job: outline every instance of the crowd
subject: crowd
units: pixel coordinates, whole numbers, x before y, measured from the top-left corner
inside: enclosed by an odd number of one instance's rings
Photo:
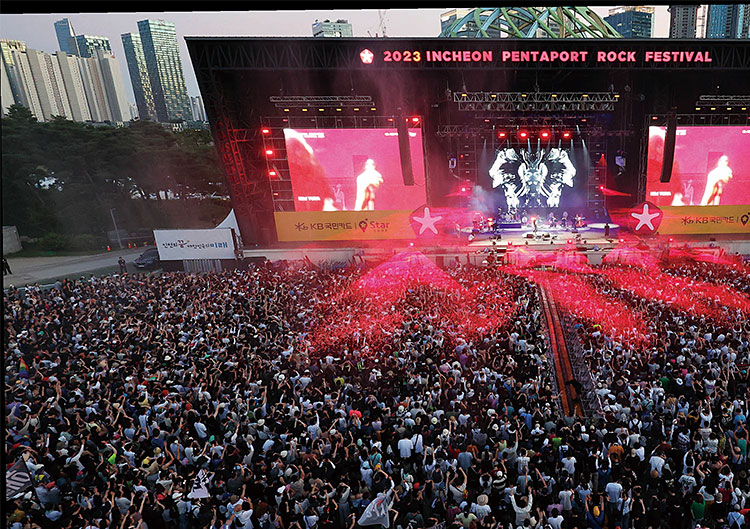
[[[628,295],[597,278],[594,287],[639,308],[653,327],[653,348],[631,345],[580,318],[578,331],[594,370],[605,415],[587,419],[561,418],[536,287],[528,279],[508,269],[458,266],[446,272],[418,267],[365,271],[353,267],[330,272],[308,266],[276,267],[267,264],[246,270],[211,274],[121,275],[58,283],[51,289],[10,290],[4,298],[6,463],[24,460],[34,487],[4,502],[8,527],[135,528],[353,529],[370,503],[383,494],[392,499],[388,526],[405,529],[444,528],[634,529],[731,525],[750,509],[750,489],[747,473],[748,353],[749,323],[739,317],[725,328]]]

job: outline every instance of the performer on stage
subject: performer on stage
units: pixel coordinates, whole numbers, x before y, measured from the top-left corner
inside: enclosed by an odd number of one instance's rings
[[[356,178],[357,186],[357,192],[355,204],[355,211],[375,210],[375,191],[383,182],[383,177],[375,168],[375,163],[373,159],[368,159],[365,164],[365,170]]]
[[[724,188],[733,175],[732,169],[728,165],[728,157],[724,155],[719,158],[716,168],[708,173],[705,191],[700,205],[719,205]]]

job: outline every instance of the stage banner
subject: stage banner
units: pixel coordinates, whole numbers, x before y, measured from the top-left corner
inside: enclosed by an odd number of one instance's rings
[[[216,228],[214,229],[172,230],[154,230],[154,236],[160,259],[165,260],[225,259],[235,259],[235,247],[231,228]]]
[[[334,211],[330,212],[314,211],[290,212],[274,212],[278,239],[281,242],[310,241],[414,239],[415,233],[411,226],[409,217],[412,212],[408,210],[385,210],[383,211]]]
[[[750,205],[724,205],[722,206],[661,206],[660,208],[663,213],[663,218],[657,232],[664,235],[679,234],[724,234],[735,233],[750,234]]]

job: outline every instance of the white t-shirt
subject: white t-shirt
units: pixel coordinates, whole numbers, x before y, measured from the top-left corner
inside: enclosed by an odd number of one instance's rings
[[[401,458],[410,458],[412,454],[413,446],[412,442],[409,438],[404,438],[398,441],[398,447],[400,454]]]

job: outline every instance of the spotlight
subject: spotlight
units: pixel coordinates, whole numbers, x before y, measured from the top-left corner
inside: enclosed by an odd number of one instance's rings
[[[567,138],[566,139],[571,137],[571,133],[569,132],[564,132],[563,134],[563,138]]]
[[[372,107],[371,110],[371,111],[375,111],[376,109],[376,107]]]
[[[394,121],[393,118],[388,118],[389,123],[390,122],[393,122]]]
[[[322,112],[326,109],[323,108],[319,108],[319,111]]]
[[[274,152],[273,150],[269,149],[268,149],[265,151],[266,155],[271,156],[273,156]]]
[[[462,192],[466,192],[466,188],[464,187],[462,187],[461,190]]]
[[[337,108],[336,111],[340,112],[343,110],[341,108]]]
[[[505,138],[507,134],[504,132],[498,132],[498,137],[501,138]]]
[[[264,134],[268,134],[270,133],[270,129],[266,128],[263,128],[261,132]]]
[[[619,241],[620,243],[624,243],[625,241],[624,239],[620,238]]]
[[[359,111],[359,108],[357,107],[353,109],[355,111]]]
[[[306,112],[309,110],[306,108],[302,108],[303,113],[304,112]]]
[[[572,242],[572,239],[568,239],[566,242],[568,243],[566,244],[572,244],[573,240]]]
[[[412,122],[414,123],[418,123],[420,121],[419,117],[412,117]]]
[[[284,112],[289,112],[290,111],[287,107],[286,109],[285,107]]]
[[[277,171],[273,170],[271,170],[270,169],[269,174],[270,177],[275,179],[278,175]]]
[[[526,138],[528,137],[528,133],[525,131],[521,131],[519,134],[520,137],[522,138]]]
[[[550,134],[548,131],[544,131],[541,133],[541,137],[546,139],[549,138]]]

